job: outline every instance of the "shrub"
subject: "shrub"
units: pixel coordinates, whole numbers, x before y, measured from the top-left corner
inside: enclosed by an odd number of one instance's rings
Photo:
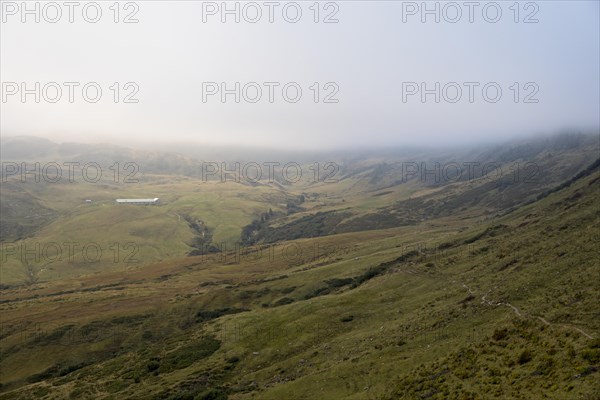
[[[210,389],[198,395],[193,399],[195,400],[227,400],[228,396],[227,396],[226,392],[221,389]]]
[[[189,366],[199,360],[208,357],[220,348],[220,342],[212,337],[204,337],[199,340],[181,347],[171,352],[166,354],[161,363],[160,368],[160,372],[168,372],[188,367]]]
[[[147,364],[147,368],[148,372],[152,372],[156,370],[160,367],[160,363],[154,359]]]
[[[142,334],[142,338],[145,339],[150,339],[154,336],[153,335],[151,331],[144,331]]]
[[[492,336],[493,339],[497,341],[505,339],[508,337],[508,330],[505,328],[500,330],[497,329],[495,330]]]
[[[592,364],[596,364],[600,362],[600,349],[599,349],[593,348],[595,349],[589,349],[583,350],[581,354],[582,358]]]
[[[210,310],[201,310],[196,313],[196,322],[203,322],[218,318],[223,315],[239,313],[249,311],[248,309],[238,308],[231,308],[227,307],[222,309]]]
[[[332,279],[324,281],[326,284],[333,288],[341,287],[347,285],[351,284],[354,280],[353,278],[332,278]]]
[[[273,305],[275,306],[279,306],[293,303],[295,300],[291,298],[285,297],[276,301]]]
[[[517,360],[518,363],[522,365],[530,361],[533,357],[531,353],[528,349],[524,349],[520,354]]]

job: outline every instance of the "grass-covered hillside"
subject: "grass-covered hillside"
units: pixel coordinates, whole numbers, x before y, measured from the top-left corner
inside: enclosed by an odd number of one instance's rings
[[[134,242],[139,244],[139,262],[102,266],[48,264],[45,269],[2,262],[0,399],[538,399],[600,399],[600,251],[600,167],[593,138],[579,138],[575,145],[511,148],[506,163],[535,162],[543,179],[534,183],[522,180],[496,184],[492,190],[486,177],[436,184],[416,179],[369,192],[372,181],[345,171],[336,183],[249,186],[241,183],[199,182],[188,176],[146,175],[144,182],[118,197],[141,196],[151,188],[165,202],[159,206],[115,206],[110,199],[117,185],[90,185],[95,203],[65,205],[62,199],[74,197],[78,187],[3,186],[2,202],[17,189],[31,194],[34,202],[55,213],[17,241],[61,240]],[[193,253],[203,237],[214,243],[229,240],[242,246]],[[376,212],[383,215],[381,225],[367,224]],[[350,182],[365,189],[352,192]],[[424,217],[414,217],[417,208]]]

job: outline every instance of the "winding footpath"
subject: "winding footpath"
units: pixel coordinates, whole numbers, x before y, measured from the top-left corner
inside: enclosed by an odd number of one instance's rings
[[[568,329],[572,329],[577,331],[589,339],[594,339],[594,337],[577,327],[571,325],[565,324],[555,324],[551,323],[544,318],[539,316],[533,316],[529,314],[523,315],[518,308],[509,303],[497,302],[491,301],[486,298],[492,290],[489,290],[486,294],[481,297],[481,304],[483,304],[495,307],[504,305],[510,307],[516,315],[522,318],[536,318],[546,325],[549,326],[558,326],[563,327]],[[475,292],[462,282],[462,287],[466,288],[471,295],[475,295]]]

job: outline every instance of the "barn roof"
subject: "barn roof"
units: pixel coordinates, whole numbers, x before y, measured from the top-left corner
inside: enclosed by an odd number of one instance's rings
[[[116,202],[123,203],[133,203],[148,202],[146,203],[156,202],[160,199],[158,198],[151,198],[153,199],[147,198],[149,199],[116,199]]]

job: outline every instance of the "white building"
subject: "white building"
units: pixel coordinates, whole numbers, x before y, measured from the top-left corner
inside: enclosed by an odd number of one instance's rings
[[[143,205],[155,205],[159,204],[159,198],[154,198],[152,199],[117,199],[115,200],[117,204],[124,204]]]

